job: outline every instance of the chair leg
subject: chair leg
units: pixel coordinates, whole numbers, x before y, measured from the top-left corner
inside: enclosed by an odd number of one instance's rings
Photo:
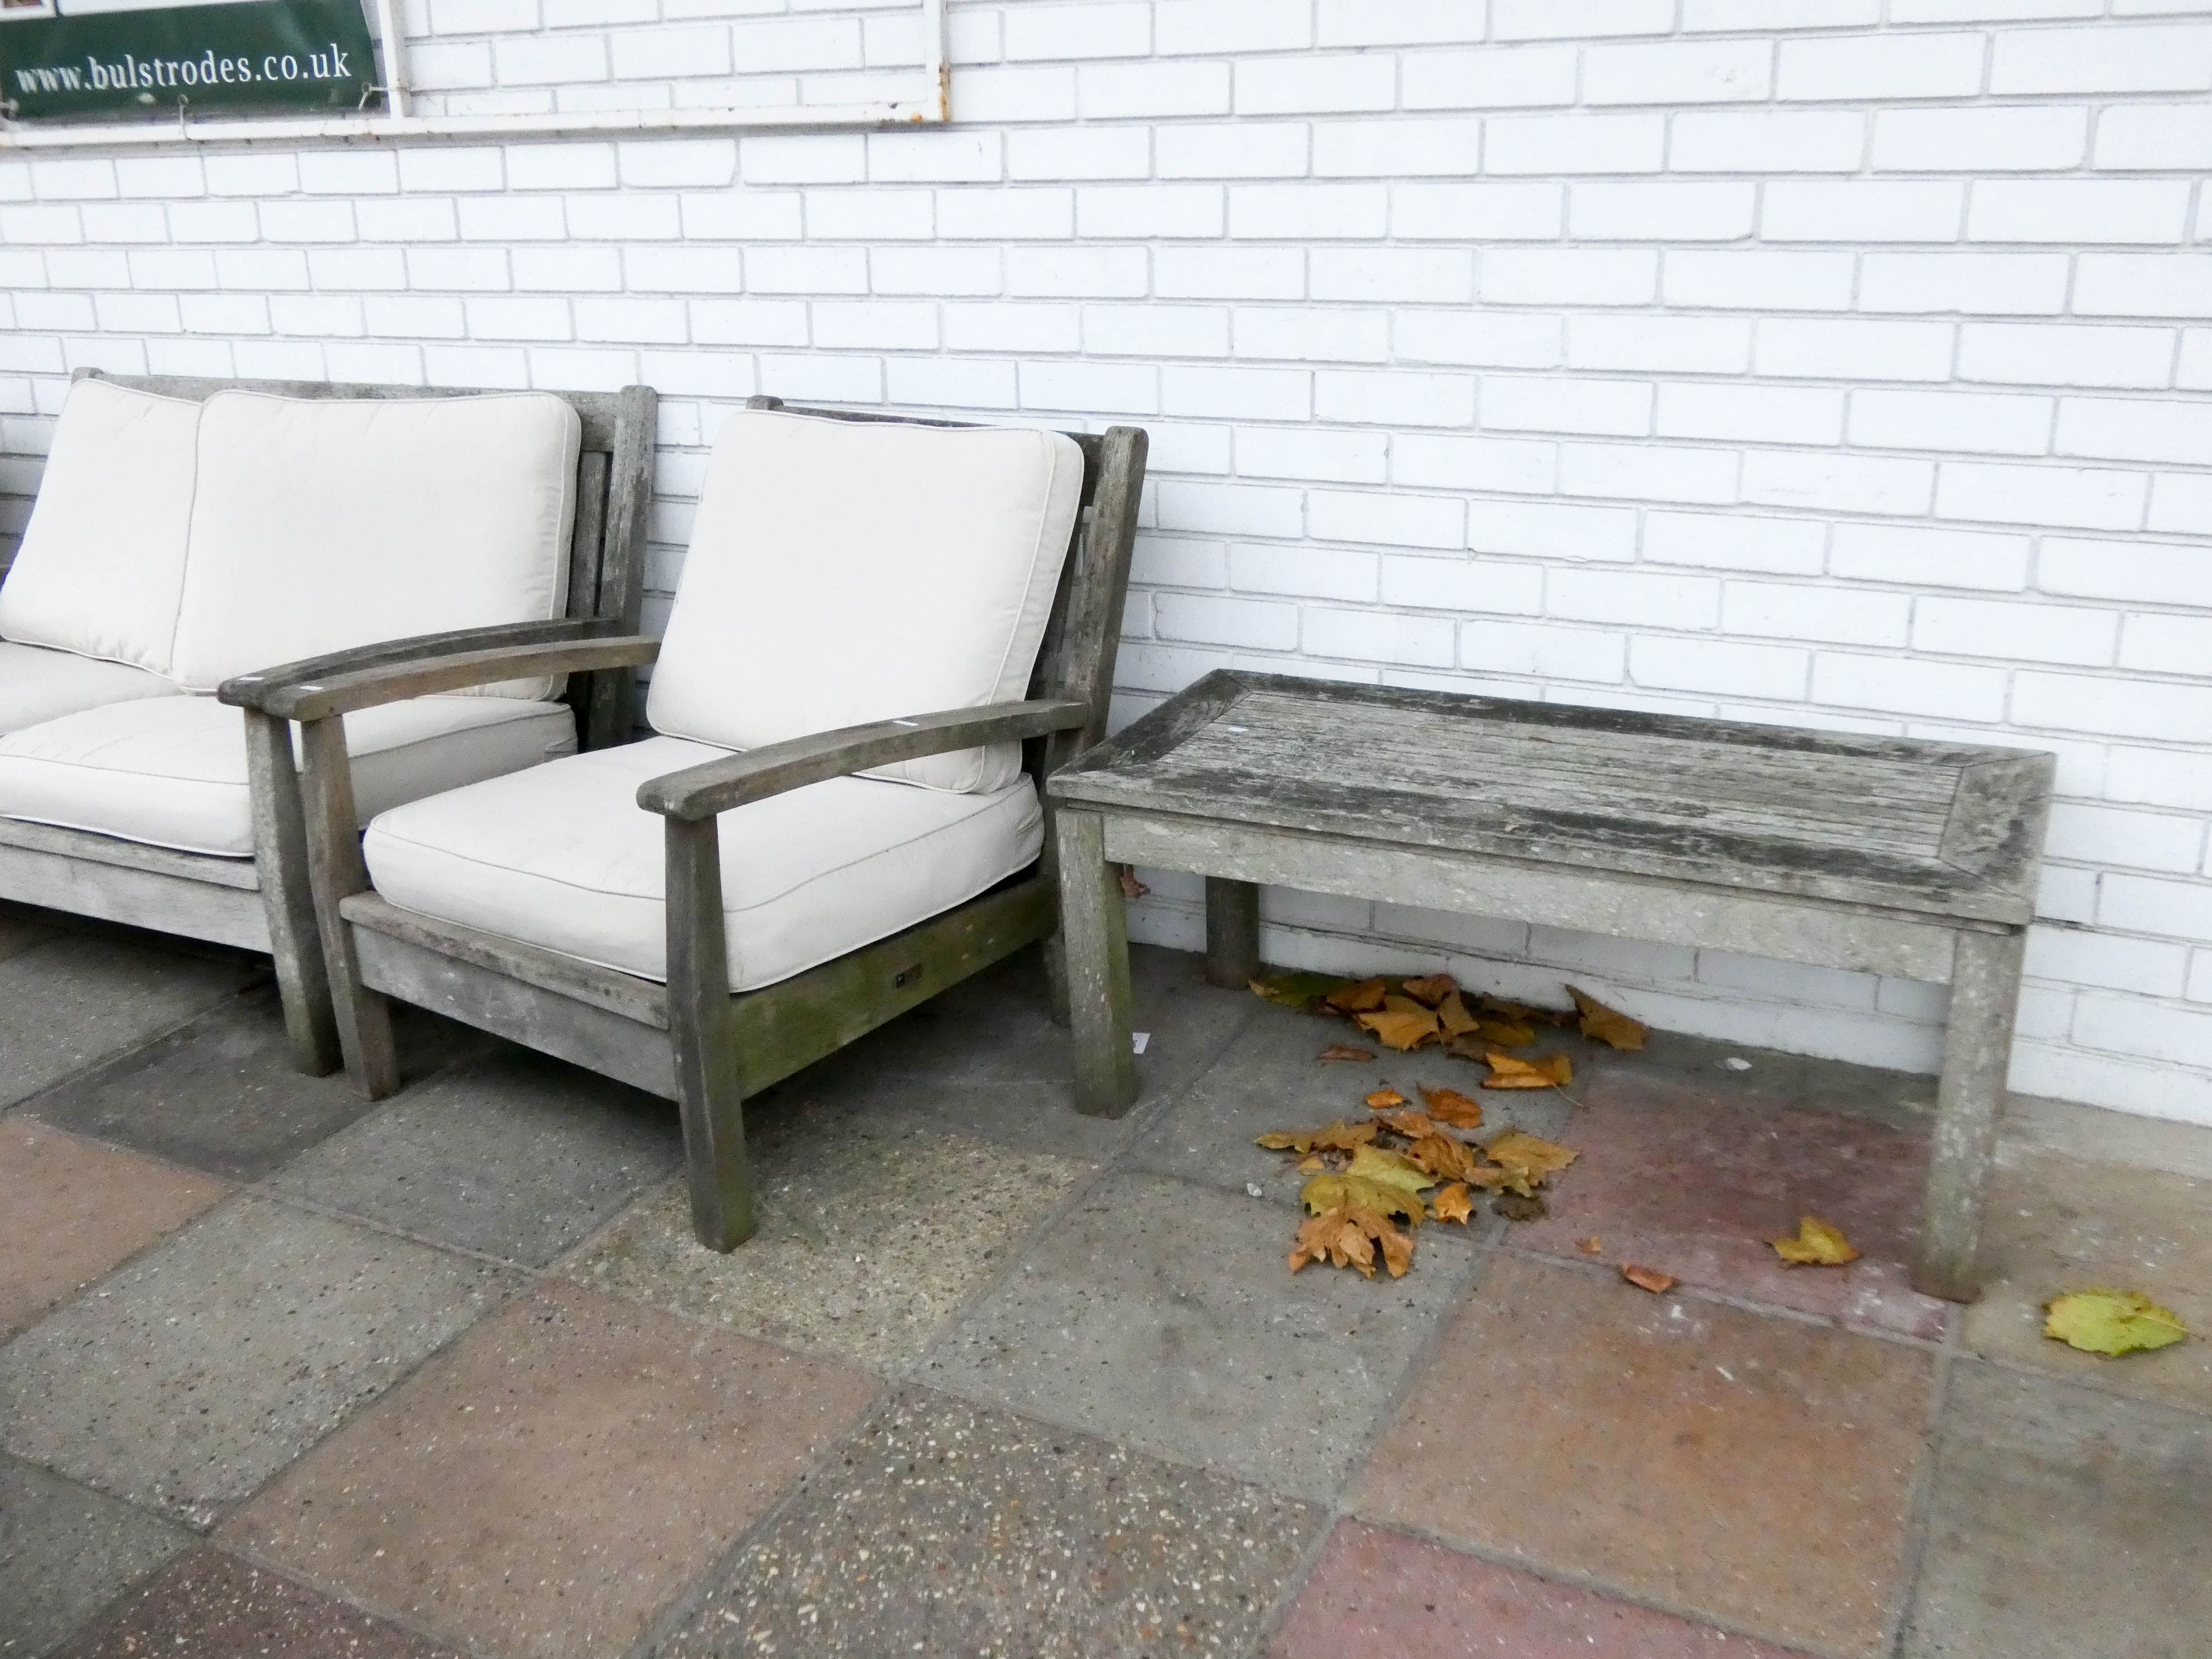
[[[730,991],[716,820],[690,822],[671,817],[665,821],[668,1004],[695,1235],[702,1247],[726,1253],[752,1236],[757,1224],[744,1139],[743,1092]]]
[[[342,899],[368,890],[369,882],[362,857],[341,716],[308,722],[301,729],[306,766],[302,793],[308,860],[313,877],[316,917],[340,1044],[349,1076],[368,1099],[382,1099],[398,1091],[400,1081],[387,1002],[363,984],[349,925],[338,912]]]
[[[300,781],[294,760],[289,723],[250,709],[244,712],[256,864],[291,1054],[296,1068],[308,1076],[323,1077],[338,1069],[343,1059],[337,1020],[314,910]]]
[[[1140,1089],[1133,1056],[1126,906],[1114,872],[1104,860],[1103,820],[1097,813],[1062,808],[1056,814],[1062,938],[1075,1052],[1076,1109],[1089,1116],[1119,1117],[1133,1103]]]
[[[1206,950],[1204,971],[1207,982],[1218,987],[1243,991],[1261,973],[1260,936],[1260,888],[1254,883],[1210,877],[1205,879]]]
[[[1978,1255],[1987,1180],[1994,1158],[1999,1114],[2004,1095],[2023,966],[2025,932],[1995,934],[1962,929],[1958,934],[1946,1047],[1941,1079],[1923,1241],[1911,1282],[1922,1293],[1960,1304],[1975,1302],[1981,1290]]]

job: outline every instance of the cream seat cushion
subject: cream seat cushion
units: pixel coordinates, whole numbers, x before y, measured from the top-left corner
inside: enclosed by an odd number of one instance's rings
[[[1026,695],[1081,501],[1081,449],[1064,434],[1031,429],[953,429],[747,410],[729,416],[714,445],[669,625],[651,681],[647,717],[655,732],[740,750],[862,722],[1021,699]],[[1002,744],[899,763],[878,775],[943,789],[996,793],[1019,776],[1018,745]]]
[[[20,550],[0,589],[0,638],[127,665],[167,676],[185,573],[201,406],[197,401],[164,398],[89,377],[70,385]]]
[[[638,785],[652,777],[721,757],[726,750],[662,736],[573,757],[385,811],[372,823],[363,845],[375,890],[390,903],[654,981],[665,979],[664,820],[635,805]],[[1035,786],[1027,777],[990,793],[954,793],[862,777],[831,779],[722,814],[720,840],[732,989],[751,990],[784,979],[949,909],[1034,862],[1042,847],[1042,816]]]
[[[242,711],[197,695],[115,703],[58,719],[0,738],[0,816],[85,830],[146,844],[222,856],[249,857],[253,850]],[[380,707],[343,717],[362,822],[386,807],[574,752],[575,725],[568,707],[529,700],[435,696]]]
[[[179,689],[171,682],[143,669],[46,647],[0,641],[0,736],[105,704],[179,695]]]

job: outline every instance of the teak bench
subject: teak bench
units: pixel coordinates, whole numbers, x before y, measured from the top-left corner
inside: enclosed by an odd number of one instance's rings
[[[1052,777],[1081,1109],[1116,1115],[1133,1100],[1125,916],[1111,865],[1127,862],[1206,876],[1208,978],[1239,987],[1259,970],[1259,884],[1381,899],[1951,985],[1925,1228],[1913,1283],[1924,1292],[1963,1303],[1976,1296],[1975,1256],[2049,804],[2053,758],[2045,754],[1224,672],[1212,674]]]

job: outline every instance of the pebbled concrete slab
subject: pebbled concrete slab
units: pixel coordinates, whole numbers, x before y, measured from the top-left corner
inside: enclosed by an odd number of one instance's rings
[[[750,1142],[761,1227],[754,1237],[726,1255],[700,1248],[691,1235],[687,1193],[680,1180],[639,1206],[568,1267],[579,1281],[789,1346],[844,1357],[886,1375],[905,1375],[952,1318],[1001,1269],[1012,1250],[1092,1172],[1088,1165],[859,1110],[848,1114],[816,1112],[784,1119]]]
[[[508,1293],[514,1279],[492,1267],[247,1195],[162,1243],[88,1296],[57,1311],[0,1350],[0,1446],[143,1506],[202,1529]]]
[[[1293,1581],[1304,1551],[1326,1522],[1317,1509],[1220,1476],[1176,1467],[1089,1437],[918,1389],[902,1392],[854,1437],[723,1573],[673,1632],[650,1650],[659,1659],[773,1655],[877,1656],[896,1653],[1008,1655],[1038,1659],[1250,1651],[1267,1611]]]
[[[543,1266],[581,1241],[682,1163],[681,1130],[674,1105],[563,1062],[502,1043],[495,1052],[432,1079],[296,1160],[270,1182],[270,1189],[444,1243],[532,1267]]]
[[[152,1243],[204,1212],[231,1192],[228,1183],[102,1146],[19,1116],[0,1120],[0,1215],[8,1218],[9,1239],[0,1255],[0,1337],[21,1328]]]
[[[1501,1659],[1791,1659],[1796,1652],[1468,1557],[1427,1541],[1351,1521],[1340,1522],[1300,1596],[1267,1650],[1270,1659],[1338,1659],[1352,1654],[1391,1655],[1395,1659],[1467,1659],[1492,1654]]]
[[[218,1550],[206,1549],[181,1562],[68,1650],[67,1659],[144,1659],[155,1653],[222,1659],[462,1659],[453,1650],[369,1615],[280,1575]]]
[[[31,1464],[0,1454],[0,1653],[10,1659],[36,1659],[48,1653],[115,1599],[196,1542],[192,1534]]]
[[[2203,1654],[2212,1622],[2212,1582],[2203,1565],[2212,1549],[2212,1421],[2159,1403],[2128,1400],[2063,1381],[1967,1361],[1955,1367],[1935,1475],[1928,1549],[1900,1651],[1906,1659],[2181,1659]]]
[[[2023,1152],[1996,1172],[1985,1218],[1982,1258],[1988,1276],[1982,1300],[1964,1312],[1961,1338],[1972,1352],[2118,1392],[2212,1411],[2212,1180],[2156,1170],[2097,1164],[2050,1153]],[[2080,1352],[2043,1335],[2044,1304],[2059,1293],[2097,1287],[2142,1291],[2175,1311],[2198,1340],[2115,1360]]]
[[[853,1367],[796,1355],[556,1281],[512,1304],[246,1506],[224,1528],[223,1540],[377,1607],[494,1653],[551,1659],[624,1653],[661,1607],[715,1560],[867,1407],[877,1384]]]
[[[93,1065],[162,1033],[232,996],[267,971],[244,958],[195,955],[135,938],[63,934],[0,960],[0,1109],[18,1103]]]
[[[1432,1331],[1472,1284],[1478,1254],[1460,1228],[1423,1228],[1413,1268],[1404,1279],[1366,1280],[1348,1270],[1309,1268],[1293,1278],[1285,1267],[1296,1223],[1280,1206],[1153,1176],[1119,1173],[1100,1182],[933,1351],[920,1375],[933,1384],[977,1400],[1060,1423],[1297,1496],[1327,1500],[1344,1484]]]
[[[27,1109],[46,1122],[240,1182],[256,1181],[374,1109],[342,1073],[315,1079],[293,1068],[274,988],[265,988],[219,1005],[181,1029],[40,1096]],[[404,1079],[417,1080],[488,1040],[435,1016],[399,1006],[395,1022]]]
[[[1481,1287],[1446,1332],[1367,1466],[1352,1502],[1361,1517],[1418,1529],[1553,1574],[1577,1577],[1778,1643],[1871,1657],[1883,1650],[1901,1577],[1912,1489],[1923,1456],[1934,1364],[1922,1348],[1680,1296],[1654,1297],[1605,1272],[1501,1253],[1488,1265]]]

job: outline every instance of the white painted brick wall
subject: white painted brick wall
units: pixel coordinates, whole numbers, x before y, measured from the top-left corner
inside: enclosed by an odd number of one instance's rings
[[[70,368],[662,389],[663,441],[649,615],[665,616],[708,443],[725,410],[752,391],[1012,420],[1147,424],[1155,447],[1118,689],[1124,719],[1219,665],[2056,750],[2061,783],[2013,1079],[2021,1089],[2212,1123],[2212,0],[953,0],[953,130],[0,159],[0,537],[19,531]],[[521,110],[896,95],[920,50],[909,0],[409,0],[414,60],[428,108]],[[1923,1070],[1935,1065],[1943,995],[1931,988],[1337,898],[1271,892],[1267,945],[1281,960],[1343,967],[1443,965],[1488,988],[1548,997],[1571,970],[1662,1025]],[[1163,872],[1133,917],[1140,938],[1197,943],[1198,885]]]

